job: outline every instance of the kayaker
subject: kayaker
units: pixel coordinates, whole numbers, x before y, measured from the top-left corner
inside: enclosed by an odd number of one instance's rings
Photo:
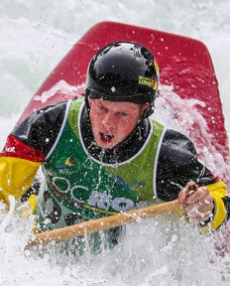
[[[176,130],[168,129],[150,118],[154,110],[154,104],[158,93],[159,77],[159,69],[155,56],[145,47],[136,43],[116,42],[105,47],[98,51],[89,64],[86,80],[86,94],[77,99],[58,103],[35,112],[12,131],[8,137],[0,158],[0,198],[8,205],[8,195],[24,198],[30,194],[28,199],[37,216],[38,232],[57,228],[130,210],[179,198],[183,206],[183,212],[189,221],[198,223],[201,228],[215,230],[221,227],[229,218],[229,198],[226,185],[198,160],[196,150],[190,139]],[[31,187],[40,166],[44,176],[37,196],[32,193]],[[106,232],[113,245],[117,243],[122,228],[118,227]],[[193,181],[198,185],[198,189],[190,195],[185,187],[189,181]]]

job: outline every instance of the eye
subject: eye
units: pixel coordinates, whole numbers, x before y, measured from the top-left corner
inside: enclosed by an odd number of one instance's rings
[[[98,105],[98,109],[103,111],[107,109],[103,106],[101,105],[100,105]]]
[[[122,116],[123,117],[124,117],[128,116],[128,113],[124,112],[118,112],[118,115]]]

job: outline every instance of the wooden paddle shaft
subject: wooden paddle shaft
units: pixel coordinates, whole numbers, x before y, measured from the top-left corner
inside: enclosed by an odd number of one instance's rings
[[[148,218],[173,211],[179,210],[180,206],[178,199],[171,201],[166,203],[154,205],[139,209],[137,209],[122,213],[94,220],[87,221],[77,224],[41,233],[36,234],[34,239],[31,239],[25,248],[27,249],[40,244],[47,244],[52,241],[61,241],[69,239],[87,234],[104,230],[118,226],[135,222],[139,220]]]

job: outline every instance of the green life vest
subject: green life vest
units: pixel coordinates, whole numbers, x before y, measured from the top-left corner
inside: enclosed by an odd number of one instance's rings
[[[42,229],[49,229],[58,228],[85,220],[95,219],[105,216],[156,203],[157,201],[154,191],[155,187],[156,157],[163,130],[163,126],[151,119],[151,131],[144,145],[137,154],[127,161],[114,165],[105,164],[98,161],[89,154],[84,146],[79,125],[83,102],[83,98],[74,101],[70,101],[65,120],[58,138],[49,156],[46,160],[43,167],[46,178],[46,183],[43,189],[39,194],[37,212]]]

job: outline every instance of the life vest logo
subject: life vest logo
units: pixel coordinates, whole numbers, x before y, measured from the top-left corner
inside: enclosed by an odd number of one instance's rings
[[[119,188],[125,188],[125,189],[134,193],[137,193],[141,191],[145,185],[144,183],[136,181],[137,180],[133,180],[132,179],[131,184],[126,183],[120,176],[112,176],[111,178],[112,182],[111,186],[116,189]]]
[[[73,157],[68,157],[65,162],[65,163],[61,165],[57,165],[56,168],[59,169],[74,169],[76,168],[75,163],[75,159],[71,158]]]

